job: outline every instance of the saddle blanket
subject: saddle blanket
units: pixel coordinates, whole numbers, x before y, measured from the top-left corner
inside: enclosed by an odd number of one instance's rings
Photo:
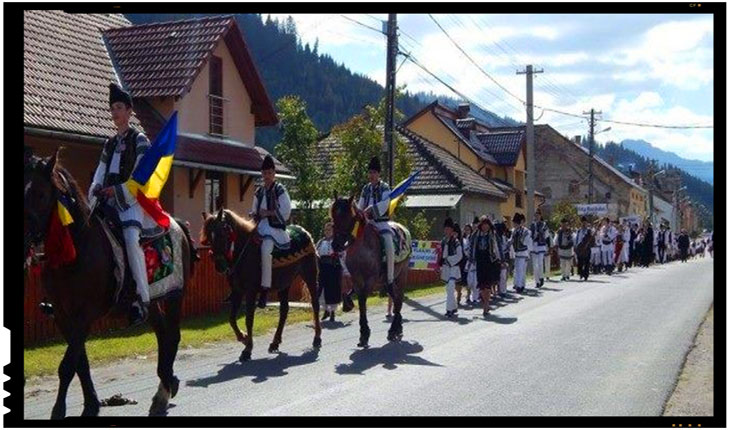
[[[275,245],[272,255],[272,268],[285,267],[297,261],[306,256],[314,253],[315,251],[312,237],[304,228],[298,225],[288,225],[286,229],[290,239],[289,246],[285,248],[280,248]]]
[[[385,249],[383,241],[390,237],[392,239],[394,247],[394,263],[396,264],[401,262],[410,257],[412,249],[411,246],[411,236],[409,231],[402,225],[392,221],[387,222],[395,234],[389,235],[380,235],[381,243],[382,262],[386,261]]]

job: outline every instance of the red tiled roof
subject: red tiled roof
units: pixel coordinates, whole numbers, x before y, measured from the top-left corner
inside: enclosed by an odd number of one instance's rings
[[[252,101],[256,126],[275,125],[278,119],[243,37],[234,17],[229,15],[199,18],[177,21],[146,24],[106,30],[103,34],[112,54],[112,58],[125,86],[135,98],[162,96],[183,96],[188,92],[199,73],[212,54],[221,39],[225,41]]]
[[[268,153],[265,149],[258,147],[251,147],[240,144],[227,143],[217,138],[186,134],[179,134],[177,138],[174,160],[200,163],[245,170],[260,171],[264,158]],[[287,174],[292,173],[280,161],[274,158],[276,171]]]
[[[64,131],[93,136],[105,137],[115,134],[116,130],[110,117],[108,105],[108,84],[117,80],[100,32],[113,27],[123,27],[131,24],[122,14],[71,14],[58,10],[26,10],[24,16],[24,126]],[[133,126],[139,127],[139,121],[133,117],[131,122]]]

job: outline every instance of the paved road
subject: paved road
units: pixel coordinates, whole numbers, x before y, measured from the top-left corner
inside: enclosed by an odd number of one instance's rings
[[[367,350],[357,349],[358,329],[354,314],[333,325],[325,324],[322,349],[318,353],[311,350],[312,330],[306,323],[285,329],[280,356],[266,353],[270,337],[256,338],[252,362],[237,363],[240,346],[232,343],[201,350],[182,350],[175,368],[182,384],[168,415],[620,415],[659,416],[672,390],[684,358],[713,299],[713,260],[708,258],[687,263],[674,263],[612,276],[595,276],[588,282],[550,282],[535,296],[515,296],[514,302],[496,308],[491,319],[484,321],[479,310],[461,310],[458,321],[443,321],[444,299],[441,294],[409,302],[404,307],[404,340],[399,343],[387,343],[383,307],[371,311],[371,347]],[[152,360],[129,360],[113,367],[92,370],[100,399],[119,392],[140,401],[139,405],[102,408],[101,415],[145,415],[157,383]],[[48,418],[52,405],[56,382],[26,386],[25,418]],[[68,415],[79,415],[82,409],[80,386],[75,378],[68,401]]]

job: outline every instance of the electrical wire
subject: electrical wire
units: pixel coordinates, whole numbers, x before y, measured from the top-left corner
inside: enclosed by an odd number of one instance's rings
[[[385,34],[384,32],[380,30],[368,25],[361,22],[357,20],[353,19],[341,14],[340,16],[350,21],[366,28],[372,30],[381,34]]]

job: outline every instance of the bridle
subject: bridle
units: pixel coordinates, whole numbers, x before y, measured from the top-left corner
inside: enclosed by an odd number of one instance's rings
[[[360,234],[364,228],[366,223],[364,216],[361,211],[357,210],[350,204],[351,219],[348,226],[346,226],[345,231],[335,228],[334,235],[334,239],[345,237],[347,237],[342,244],[342,252],[348,248]]]
[[[233,263],[231,265],[231,260],[233,260],[233,254],[235,250],[235,245],[238,239],[236,232],[230,224],[224,219],[216,222],[219,222],[223,224],[223,233],[228,241],[225,247],[227,251],[223,255],[217,254],[213,249],[213,256],[217,262],[224,263],[226,268],[225,273],[226,276],[230,276],[234,271],[252,240],[255,235],[255,227],[249,235],[241,250]]]

